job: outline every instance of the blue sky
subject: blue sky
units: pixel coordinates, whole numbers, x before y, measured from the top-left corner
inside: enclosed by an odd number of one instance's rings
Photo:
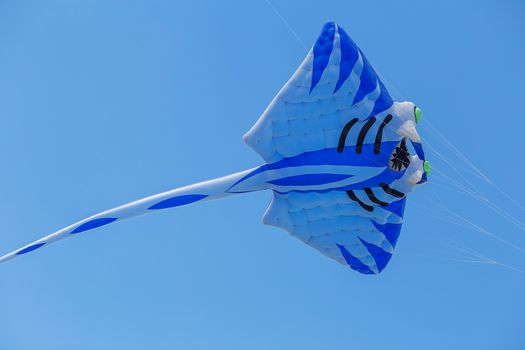
[[[409,197],[403,231],[392,262],[380,276],[364,276],[337,264],[278,229],[262,225],[261,218],[269,202],[271,193],[261,192],[155,214],[113,225],[0,265],[0,349],[390,349],[522,349],[525,343],[525,252],[524,210],[511,200],[525,206],[523,144],[525,85],[524,6],[518,1],[419,2],[415,1],[272,1],[273,5],[297,35],[298,40],[265,0],[243,1],[55,1],[0,1],[0,132],[1,254],[94,213],[162,191],[258,165],[262,160],[240,139],[301,62],[309,48],[326,20],[335,20],[355,39],[397,98],[415,101],[424,111],[421,132],[434,170],[428,184],[418,189]],[[468,163],[475,164],[494,184],[484,181]],[[478,190],[486,200],[468,194]],[[450,143],[464,155],[458,157]]]

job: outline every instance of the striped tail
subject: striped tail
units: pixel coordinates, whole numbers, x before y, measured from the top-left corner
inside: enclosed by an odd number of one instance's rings
[[[227,191],[237,182],[254,169],[244,171],[227,176],[175,189],[145,198],[102,212],[77,222],[29,244],[3,256],[0,259],[0,263],[11,259],[17,256],[25,254],[65,238],[79,234],[103,226],[116,222],[135,217],[160,210],[186,205],[191,203],[223,198],[236,193]]]

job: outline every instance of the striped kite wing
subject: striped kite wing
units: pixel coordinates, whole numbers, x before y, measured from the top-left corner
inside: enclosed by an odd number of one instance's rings
[[[349,200],[349,195],[344,191],[332,191],[325,193],[308,192],[304,193],[292,192],[285,194],[274,193],[272,201],[264,217],[264,223],[285,229],[292,235],[329,257],[359,272],[366,274],[378,274],[383,270],[390,260],[400,233],[403,220],[403,215],[406,197],[384,206],[380,206],[370,202],[363,205],[353,200]],[[366,198],[366,194],[354,191],[359,198]],[[364,210],[367,205],[374,206],[374,210]]]
[[[325,24],[319,37],[301,65],[273,100],[253,127],[244,136],[244,141],[254,149],[269,163],[310,151],[337,147],[340,131],[351,119],[365,120],[387,110],[392,107],[393,102],[384,85],[362,52],[345,31],[333,22]]]

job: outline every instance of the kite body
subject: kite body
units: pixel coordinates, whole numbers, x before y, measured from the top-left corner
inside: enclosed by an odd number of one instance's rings
[[[393,101],[384,85],[362,52],[341,27],[331,22],[325,25],[318,39],[299,68],[273,100],[254,126],[244,137],[245,142],[261,155],[265,162],[261,166],[221,178],[200,183],[159,194],[95,215],[65,228],[0,258],[1,262],[37,249],[68,236],[75,235],[118,221],[155,211],[242,193],[272,189],[273,199],[264,216],[263,223],[283,228],[291,234],[329,257],[362,273],[376,274],[382,271],[390,260],[402,226],[406,195],[418,184],[425,182],[430,167],[425,158],[416,126],[422,113],[413,103]]]

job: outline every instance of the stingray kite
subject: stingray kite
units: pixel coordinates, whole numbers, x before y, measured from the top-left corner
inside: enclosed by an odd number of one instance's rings
[[[148,197],[89,217],[1,257],[0,262],[25,254],[67,237],[85,234],[93,229],[147,213],[252,191],[269,190],[273,191],[273,199],[263,218],[265,224],[280,227],[325,255],[364,274],[376,274],[382,271],[389,262],[400,233],[407,194],[418,184],[426,182],[430,166],[425,157],[416,126],[422,115],[421,110],[412,103],[393,101],[387,90],[361,50],[340,26],[330,22],[323,27],[319,37],[301,65],[273,100],[253,127],[244,136],[244,141],[263,157],[264,165],[224,177],[191,185]]]

